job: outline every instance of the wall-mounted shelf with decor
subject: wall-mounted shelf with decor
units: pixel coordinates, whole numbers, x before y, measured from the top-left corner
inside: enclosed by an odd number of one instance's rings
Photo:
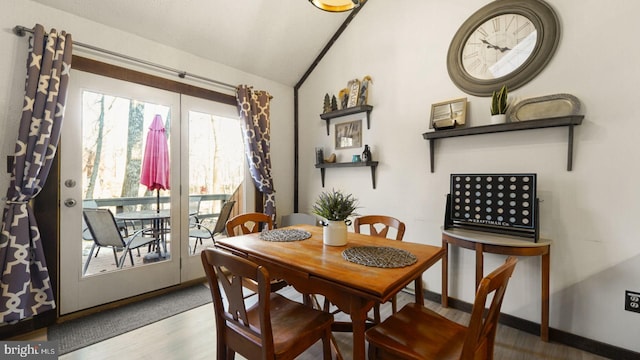
[[[568,127],[568,144],[567,171],[572,171],[573,145],[573,129],[575,125],[580,125],[584,117],[583,115],[568,116],[515,122],[472,127],[443,130],[439,130],[431,132],[423,133],[423,138],[429,141],[430,153],[430,169],[433,174],[434,170],[435,141],[438,139],[474,135],[514,131],[555,127]]]
[[[348,115],[366,112],[367,125],[367,129],[370,129],[370,114],[374,106],[368,105],[360,105],[358,106],[352,107],[324,113],[320,115],[321,119],[326,120],[327,135],[331,134],[330,133],[330,123],[331,119]]]
[[[371,171],[372,185],[374,190],[376,188],[375,171],[379,161],[368,161],[366,162],[353,162],[331,163],[324,163],[316,164],[315,167],[321,169],[321,178],[323,188],[325,183],[325,168],[333,168],[356,167],[370,167]]]

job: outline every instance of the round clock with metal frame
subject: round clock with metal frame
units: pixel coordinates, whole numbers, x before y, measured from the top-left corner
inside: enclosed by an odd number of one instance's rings
[[[451,41],[447,58],[447,66],[450,77],[456,86],[466,93],[479,96],[489,96],[503,85],[507,85],[509,90],[515,90],[533,79],[547,64],[555,52],[560,36],[560,27],[558,18],[552,8],[542,0],[496,0],[483,7],[470,16],[461,26]]]

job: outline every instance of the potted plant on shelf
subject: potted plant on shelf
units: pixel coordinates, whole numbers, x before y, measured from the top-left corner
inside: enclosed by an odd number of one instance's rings
[[[492,116],[491,119],[492,124],[506,123],[506,113],[508,106],[508,90],[506,85],[503,85],[499,92],[493,91],[490,111]]]
[[[357,215],[355,212],[358,206],[358,200],[351,194],[345,194],[338,190],[333,190],[330,192],[322,192],[315,202],[312,208],[312,213],[323,218],[323,240],[324,244],[332,246],[342,246],[347,244],[347,227],[352,222],[347,218],[353,215]]]

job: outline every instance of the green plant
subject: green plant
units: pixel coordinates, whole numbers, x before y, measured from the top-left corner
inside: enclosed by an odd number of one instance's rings
[[[493,91],[492,98],[491,106],[490,111],[491,109],[491,115],[506,114],[508,106],[507,97],[508,99],[508,90],[506,85],[503,85],[499,92]]]
[[[354,211],[358,208],[358,200],[351,194],[344,194],[339,190],[333,190],[330,192],[323,192],[320,194],[312,208],[312,213],[330,221],[343,221],[352,215],[356,215]]]

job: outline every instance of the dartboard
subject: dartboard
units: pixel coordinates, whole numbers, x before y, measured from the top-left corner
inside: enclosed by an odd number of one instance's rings
[[[530,229],[535,229],[536,174],[451,174],[451,187],[450,191],[451,199],[450,217],[453,222],[467,224]]]

